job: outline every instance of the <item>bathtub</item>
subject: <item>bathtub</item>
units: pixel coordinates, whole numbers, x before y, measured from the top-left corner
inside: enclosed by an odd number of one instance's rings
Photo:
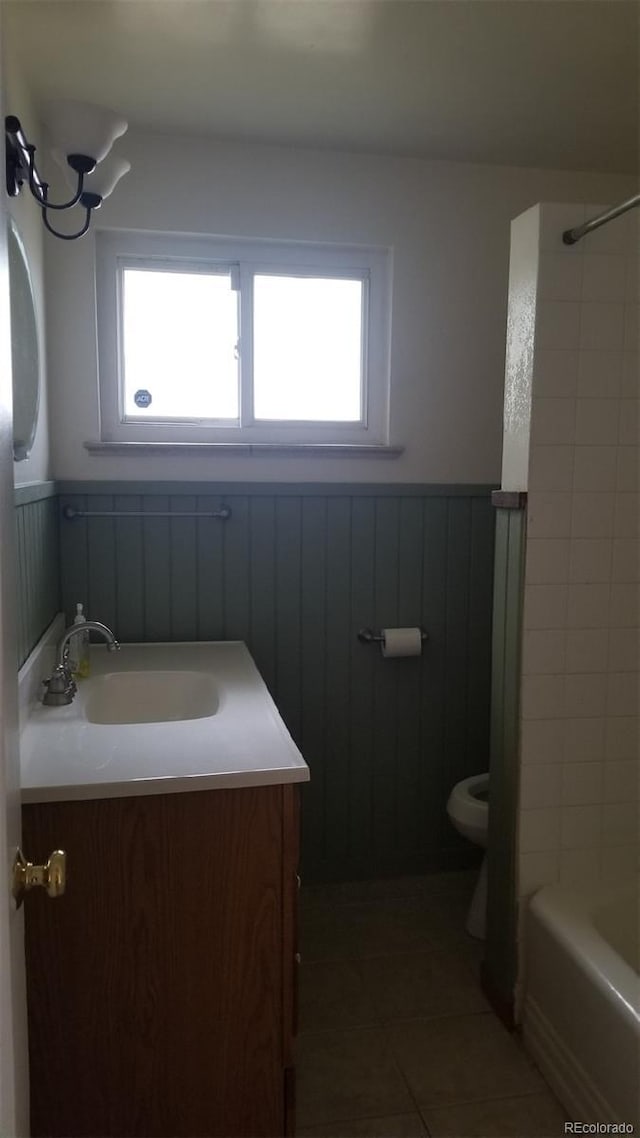
[[[638,887],[632,884],[619,889],[580,894],[555,885],[543,888],[531,900],[525,926],[523,1041],[572,1118],[581,1122],[629,1124],[640,1126],[640,986],[639,967],[640,909]]]

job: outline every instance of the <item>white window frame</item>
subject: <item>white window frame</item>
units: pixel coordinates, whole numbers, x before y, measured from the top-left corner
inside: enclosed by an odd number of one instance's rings
[[[389,406],[390,297],[391,253],[386,249],[285,242],[257,241],[104,230],[96,232],[96,284],[100,434],[102,442],[171,443],[265,443],[289,446],[314,444],[388,445]],[[239,315],[242,362],[239,388],[240,420],[145,421],[124,418],[121,381],[122,356],[121,281],[124,268],[156,268],[164,264],[178,271],[237,271],[239,275]],[[361,420],[357,422],[264,421],[251,417],[253,371],[252,348],[252,291],[247,274],[264,273],[354,279],[363,281],[363,351]]]

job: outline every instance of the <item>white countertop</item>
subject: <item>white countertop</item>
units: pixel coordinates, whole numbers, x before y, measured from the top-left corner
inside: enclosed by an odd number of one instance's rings
[[[78,692],[70,706],[46,707],[39,703],[32,704],[21,732],[22,799],[24,803],[102,798],[278,784],[307,781],[310,771],[288,732],[246,646],[241,641],[174,644],[125,644],[119,653],[110,653],[101,645],[91,645],[91,677],[78,682]],[[150,670],[204,672],[213,677],[218,695],[218,707],[214,715],[175,722],[158,722],[115,724],[89,722],[86,716],[87,693],[91,678],[107,674]]]

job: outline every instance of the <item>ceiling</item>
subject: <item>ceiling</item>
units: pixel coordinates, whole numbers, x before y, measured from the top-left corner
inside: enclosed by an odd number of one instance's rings
[[[40,107],[51,97],[75,97],[111,106],[140,127],[246,140],[504,164],[627,172],[638,169],[639,4],[626,0],[4,0],[2,7],[6,39]]]

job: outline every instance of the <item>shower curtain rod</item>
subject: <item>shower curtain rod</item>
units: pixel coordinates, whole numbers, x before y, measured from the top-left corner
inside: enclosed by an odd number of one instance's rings
[[[576,243],[584,236],[633,208],[640,206],[640,193],[601,214],[589,220],[580,226],[564,231],[562,240],[565,244],[572,245]]]

